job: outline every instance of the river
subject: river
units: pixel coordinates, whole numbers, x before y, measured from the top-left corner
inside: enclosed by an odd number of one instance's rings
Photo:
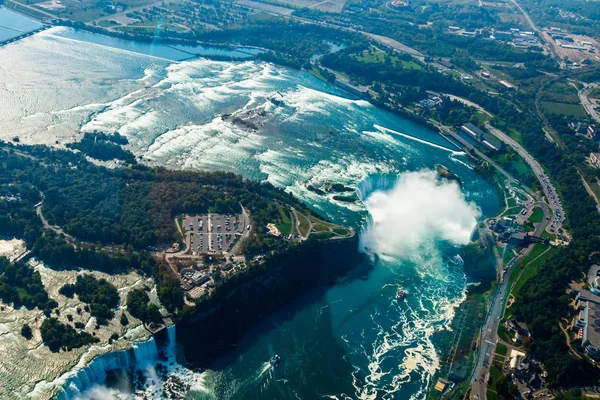
[[[191,49],[129,42],[61,27],[57,27],[0,48],[0,138],[9,140],[16,136],[23,142],[62,146],[89,131],[119,132],[129,138],[129,148],[147,164],[179,169],[220,170],[235,172],[251,179],[266,180],[296,195],[316,211],[338,223],[350,225],[361,231],[361,249],[378,261],[369,276],[310,293],[252,328],[240,341],[235,350],[216,361],[210,370],[201,375],[189,398],[247,399],[266,398],[297,399],[423,399],[432,376],[441,363],[435,333],[448,329],[458,304],[465,299],[467,282],[459,254],[479,220],[494,213],[499,203],[495,189],[470,168],[468,158],[435,132],[350,96],[304,72],[248,60],[221,62],[191,57]],[[320,195],[307,189],[307,185],[322,185],[335,182],[354,187],[361,201],[350,203],[333,200],[333,195]],[[459,175],[464,185],[438,181],[433,170],[441,163]],[[272,370],[267,362],[274,353],[281,356],[281,366]],[[230,54],[219,48],[220,55],[246,56],[256,50],[247,49]],[[400,288],[408,292],[405,302],[396,298]]]

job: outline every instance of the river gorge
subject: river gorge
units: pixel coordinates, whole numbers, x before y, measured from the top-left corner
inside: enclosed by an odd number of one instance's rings
[[[62,147],[88,131],[118,132],[129,139],[128,148],[146,164],[176,169],[226,170],[254,180],[267,181],[295,195],[321,215],[361,232],[351,251],[333,252],[314,265],[307,265],[301,279],[310,282],[315,266],[340,265],[350,271],[358,264],[368,263],[366,270],[342,280],[343,272],[330,279],[315,279],[316,289],[298,290],[291,299],[257,296],[267,311],[246,328],[241,338],[233,334],[235,347],[210,358],[208,369],[200,374],[182,366],[183,360],[194,361],[194,353],[215,345],[218,335],[203,331],[194,346],[194,330],[203,330],[202,323],[172,327],[158,350],[153,339],[130,350],[108,353],[68,379],[60,399],[91,398],[100,391],[109,398],[134,398],[130,388],[106,381],[106,369],[140,369],[150,375],[161,351],[164,364],[189,387],[188,399],[318,398],[343,399],[424,399],[434,373],[441,365],[436,333],[449,330],[457,307],[466,297],[469,278],[465,273],[460,250],[470,242],[478,221],[495,213],[500,201],[494,187],[471,169],[468,157],[437,133],[350,96],[304,72],[252,60],[218,61],[193,57],[194,49],[156,44],[137,44],[62,27],[55,27],[0,48],[0,103],[0,139]],[[355,188],[358,201],[340,201],[307,188],[335,182]],[[462,185],[438,178],[434,169],[441,163],[460,177]],[[273,371],[268,362],[275,353],[281,357],[281,365]],[[406,300],[397,299],[399,289],[407,292]],[[224,313],[250,312],[226,308]],[[247,57],[249,50],[230,55]],[[211,326],[222,326],[212,319]]]

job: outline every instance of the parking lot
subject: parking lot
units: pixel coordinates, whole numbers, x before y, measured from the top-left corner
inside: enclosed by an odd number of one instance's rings
[[[557,232],[560,227],[561,229],[564,219],[565,219],[563,210],[562,205],[554,187],[545,174],[539,176],[540,181],[544,187],[544,190],[547,196],[548,201],[553,214],[550,222],[549,229],[550,232]]]
[[[187,247],[193,254],[210,253],[225,253],[230,252],[240,236],[249,228],[245,225],[246,220],[242,214],[234,215],[212,214],[204,215],[186,216],[183,220],[183,227],[185,234]]]

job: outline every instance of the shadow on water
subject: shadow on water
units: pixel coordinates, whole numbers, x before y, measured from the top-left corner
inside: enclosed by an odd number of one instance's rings
[[[354,368],[348,358],[348,352],[338,334],[339,323],[335,321],[328,293],[331,288],[324,286],[313,290],[271,315],[261,320],[246,332],[236,344],[235,349],[227,353],[211,364],[207,385],[215,398],[230,399],[281,398],[285,399],[306,398],[331,394],[332,388],[337,393],[353,394],[355,390],[348,378],[354,372]],[[276,354],[282,358],[280,364],[274,368],[268,361]],[[356,276],[337,286],[351,285]]]

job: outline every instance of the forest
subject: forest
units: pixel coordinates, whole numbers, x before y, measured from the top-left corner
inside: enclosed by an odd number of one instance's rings
[[[50,310],[56,307],[57,303],[49,297],[42,283],[39,273],[23,263],[11,263],[4,257],[0,257],[0,298],[4,304],[11,304],[16,308],[23,306],[29,309],[38,308],[41,310]]]
[[[131,315],[145,323],[159,323],[163,320],[161,314],[157,306],[153,303],[151,303],[148,295],[144,289],[136,289],[129,292],[127,298],[127,309]]]
[[[110,135],[104,134],[100,132],[94,133],[85,133],[81,141],[73,143],[67,144],[67,147],[78,150],[87,155],[93,158],[104,161],[116,159],[121,160],[128,164],[135,164],[136,162],[135,156],[132,153],[122,149],[121,145],[124,145],[128,143],[126,138],[117,133]]]
[[[96,317],[98,325],[106,325],[110,319],[114,317],[113,309],[119,305],[120,298],[118,293],[116,287],[104,279],[97,279],[91,275],[87,274],[78,276],[74,284],[67,284],[60,289],[60,293],[68,297],[72,297],[75,293],[83,303],[87,303],[89,307],[91,316]]]
[[[92,343],[96,343],[100,340],[85,331],[77,332],[74,328],[69,325],[62,324],[57,318],[46,318],[43,322],[40,330],[44,343],[49,347],[52,352],[67,351]]]

